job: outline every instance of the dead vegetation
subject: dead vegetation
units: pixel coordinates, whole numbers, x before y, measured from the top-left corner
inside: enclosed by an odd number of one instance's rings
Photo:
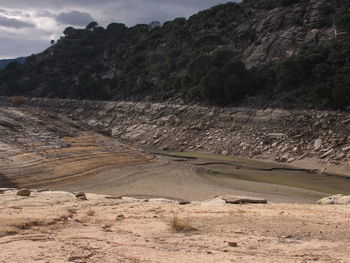
[[[12,96],[14,97],[10,97],[10,101],[13,105],[18,106],[25,104],[29,101],[29,98],[28,97],[20,96]]]
[[[185,233],[195,231],[199,230],[193,226],[192,226],[188,215],[186,218],[181,218],[176,214],[174,214],[170,221],[170,227],[172,232],[179,233]]]
[[[96,213],[95,210],[90,209],[90,210],[87,211],[86,214],[87,215],[91,217],[95,216]]]

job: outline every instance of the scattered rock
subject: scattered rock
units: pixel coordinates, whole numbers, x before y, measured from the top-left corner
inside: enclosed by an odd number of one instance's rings
[[[322,159],[327,157],[333,154],[334,152],[332,148],[331,150],[329,150],[322,155],[321,156]]]
[[[228,242],[228,246],[233,247],[238,247],[238,243],[236,242]]]
[[[18,191],[17,194],[19,196],[24,196],[29,197],[31,195],[31,191],[27,189],[22,189]]]
[[[342,150],[343,152],[347,152],[350,151],[350,146],[346,146],[348,147],[343,147]]]
[[[283,133],[271,133],[267,134],[267,137],[271,139],[282,139],[286,137],[287,136]]]
[[[1,116],[0,119],[0,126],[6,127],[11,129],[15,131],[17,131],[20,126],[19,123],[14,120],[6,118]]]
[[[335,195],[323,198],[317,201],[319,202],[316,203],[323,205],[350,205],[350,195],[348,196],[343,195],[341,194],[337,194],[339,195]]]
[[[117,216],[116,219],[118,221],[125,219],[125,216],[122,214],[121,214]]]
[[[231,204],[267,204],[267,200],[265,199],[255,198],[249,197],[235,196],[228,195],[224,196],[220,196],[217,198],[224,200],[226,203]]]
[[[202,203],[203,206],[222,206],[228,204],[267,204],[267,200],[264,199],[247,197],[235,196],[225,195],[227,196],[220,196],[214,197]]]
[[[323,140],[322,142],[322,139],[318,138],[320,139],[315,140],[314,145],[314,149],[317,150],[321,148]]]
[[[0,194],[4,194],[5,192],[5,190],[0,190]]]
[[[177,204],[182,205],[187,205],[192,203],[189,201],[181,201]]]
[[[75,193],[75,197],[77,197],[79,199],[83,200],[87,200],[87,198],[85,194],[86,193],[80,192],[76,194]]]

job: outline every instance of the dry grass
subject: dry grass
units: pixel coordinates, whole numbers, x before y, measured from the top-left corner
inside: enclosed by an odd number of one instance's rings
[[[186,218],[179,218],[178,215],[174,214],[170,221],[170,227],[173,232],[180,232],[184,233],[193,231],[197,231],[197,229],[191,225],[188,215]]]
[[[15,105],[17,106],[22,105],[28,102],[29,100],[29,98],[22,96],[12,96],[14,97],[10,97],[10,102]]]
[[[95,211],[91,209],[87,211],[86,214],[86,215],[91,216],[89,217],[95,216]]]

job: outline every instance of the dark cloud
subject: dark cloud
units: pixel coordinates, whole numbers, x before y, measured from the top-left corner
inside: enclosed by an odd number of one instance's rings
[[[94,20],[90,14],[84,12],[76,11],[73,11],[65,13],[60,13],[56,18],[59,23],[67,25],[78,26],[85,26]]]
[[[10,18],[3,16],[0,15],[0,25],[1,27],[12,28],[18,29],[22,28],[35,27],[35,25],[31,23],[19,20],[19,19]]]

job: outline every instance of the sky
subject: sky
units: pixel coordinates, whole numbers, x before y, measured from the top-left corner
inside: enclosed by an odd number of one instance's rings
[[[227,2],[230,0],[0,0],[0,59],[31,55],[42,51],[49,46],[51,40],[56,40],[61,36],[64,29],[69,26],[77,28],[82,28],[92,21],[96,21],[100,25],[105,27],[112,22],[119,22],[131,26],[141,23],[147,24],[153,21],[158,21],[163,22],[171,20],[177,17],[187,17],[199,11],[218,4]]]

